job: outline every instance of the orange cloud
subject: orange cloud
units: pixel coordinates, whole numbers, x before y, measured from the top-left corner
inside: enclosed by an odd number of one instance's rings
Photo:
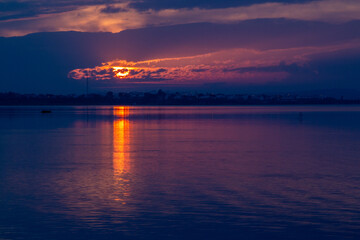
[[[266,50],[234,49],[193,56],[188,57],[156,59],[134,62],[122,60],[116,60],[104,63],[93,68],[77,69],[72,70],[68,76],[71,78],[80,80],[86,78],[94,80],[113,80],[122,83],[141,83],[145,82],[149,83],[153,82],[172,83],[184,83],[215,82],[220,80],[224,80],[230,82],[253,83],[281,81],[289,76],[288,66],[293,65],[301,66],[306,64],[309,60],[311,55],[332,52],[357,46],[360,47],[360,42],[350,42],[345,44],[321,47],[306,47],[287,49]]]
[[[227,23],[245,20],[263,18],[282,18],[304,20],[316,20],[334,22],[348,21],[353,20],[360,19],[360,1],[356,0],[322,0],[303,3],[290,4],[276,3],[272,3],[256,4],[244,7],[236,7],[216,9],[201,9],[197,8],[187,9],[174,9],[139,11],[129,6],[129,2],[114,4],[110,7],[105,5],[87,6],[79,7],[73,10],[55,13],[42,14],[32,17],[0,21],[0,36],[18,36],[36,32],[51,31],[113,32],[118,32],[127,29],[141,28],[150,25],[155,26],[202,22],[221,23]]]

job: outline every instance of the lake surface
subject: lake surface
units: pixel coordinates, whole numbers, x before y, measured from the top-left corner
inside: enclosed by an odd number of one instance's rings
[[[0,107],[0,239],[213,239],[360,239],[360,106],[212,107]],[[39,113],[43,109],[51,109],[53,113],[45,114]]]

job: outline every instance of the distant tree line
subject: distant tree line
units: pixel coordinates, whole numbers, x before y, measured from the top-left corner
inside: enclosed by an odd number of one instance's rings
[[[356,99],[351,99],[337,98],[322,96],[300,96],[293,94],[280,94],[276,95],[256,94],[223,94],[201,93],[167,93],[161,90],[149,92],[126,92],[114,93],[110,91],[105,94],[97,94],[79,95],[73,94],[65,95],[43,94],[22,94],[10,92],[0,93],[0,105],[292,105],[315,104],[360,104],[360,98]]]

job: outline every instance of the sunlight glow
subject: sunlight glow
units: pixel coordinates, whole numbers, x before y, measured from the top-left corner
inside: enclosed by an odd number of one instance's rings
[[[130,69],[125,67],[112,67],[113,71],[118,78],[124,78],[129,75],[130,71]]]
[[[114,179],[116,183],[118,190],[116,198],[113,200],[120,201],[124,204],[126,204],[125,198],[129,195],[129,185],[128,180],[126,176],[130,169],[130,159],[129,134],[129,118],[128,120],[129,112],[129,107],[122,107],[114,107],[113,114],[115,118],[113,124],[113,159]]]

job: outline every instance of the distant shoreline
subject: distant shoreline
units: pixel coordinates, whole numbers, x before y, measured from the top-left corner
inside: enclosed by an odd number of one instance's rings
[[[270,103],[265,103],[231,104],[132,104],[120,103],[106,104],[102,103],[96,104],[92,103],[92,104],[51,104],[46,103],[30,104],[6,104],[0,103],[0,107],[23,106],[25,107],[38,106],[120,106],[118,105],[125,106],[172,106],[176,107],[189,106],[310,106],[325,105],[323,106],[330,105],[360,105],[360,101],[355,101],[357,102],[349,101],[350,102],[345,101],[347,102],[329,103]]]
[[[323,96],[304,96],[293,94],[279,94],[275,95],[257,94],[214,94],[210,93],[204,94],[178,93],[167,93],[160,90],[156,92],[146,92],[116,93],[110,92],[103,94],[87,94],[77,95],[73,94],[65,95],[43,94],[23,94],[8,92],[10,93],[0,93],[0,106],[91,106],[97,106],[101,105],[108,106],[122,105],[133,106],[245,106],[274,105],[278,106],[285,105],[349,105],[360,104],[360,96],[356,99],[345,99],[344,97],[338,98]]]

